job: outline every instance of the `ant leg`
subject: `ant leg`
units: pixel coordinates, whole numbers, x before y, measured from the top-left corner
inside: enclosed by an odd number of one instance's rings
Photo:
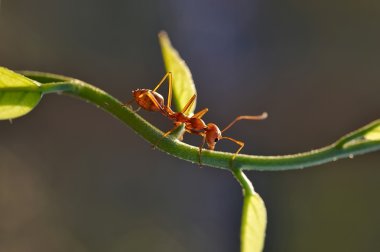
[[[205,113],[206,114],[208,112],[208,108],[206,108],[202,110],[193,115],[192,118],[196,118],[201,119]]]
[[[172,129],[167,132],[157,141],[155,145],[153,145],[153,149],[154,148],[159,145],[162,140],[163,139],[167,137],[169,135],[179,127],[182,125],[180,124],[176,125],[172,128]]]
[[[254,116],[239,116],[233,120],[230,124],[221,131],[222,133],[224,132],[236,123],[237,121],[245,119],[243,120],[263,120],[267,118],[268,116],[269,115],[265,112],[260,115]]]
[[[155,105],[157,107],[164,113],[165,113],[165,110],[164,109],[158,102],[151,92],[147,92],[146,94]]]
[[[195,101],[197,95],[195,93],[189,100],[182,110],[181,113],[185,114],[186,112],[191,106]]]
[[[123,104],[122,106],[125,107],[131,107],[132,108],[131,104],[136,100],[133,98],[132,99],[128,101],[128,102]]]
[[[134,108],[130,105],[136,100],[134,98],[132,99],[126,103],[121,106],[127,108],[131,109],[134,113],[136,113],[142,108],[140,107],[136,108],[138,109],[132,109]]]
[[[153,90],[154,93],[164,82],[168,77],[168,94],[167,103],[167,107],[171,107],[172,93],[172,74],[171,72],[167,72],[165,75]]]
[[[186,132],[185,130],[176,138],[180,141],[183,141],[183,137]]]
[[[235,143],[240,146],[233,156],[231,160],[231,167],[232,169],[232,164],[234,160],[238,154],[244,146],[244,142],[240,141],[237,140],[229,137],[222,137],[222,139],[226,139],[231,141]]]
[[[202,150],[206,140],[206,135],[204,134],[202,142],[200,146],[199,147],[199,151],[198,156],[199,166],[202,167],[201,157],[202,153]]]

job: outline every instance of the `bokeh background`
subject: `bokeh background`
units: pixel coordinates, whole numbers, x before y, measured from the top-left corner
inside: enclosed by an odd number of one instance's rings
[[[98,1],[94,0],[2,0],[0,4],[0,65],[17,70],[25,69],[51,72],[76,77],[98,86],[123,101],[129,101],[132,89],[154,86],[165,73],[157,39],[159,30],[166,30],[192,71],[198,91],[198,109],[209,107],[205,120],[225,126],[237,115],[269,112],[269,119],[262,122],[240,122],[227,135],[247,142],[243,153],[263,155],[290,154],[309,150],[327,145],[343,135],[380,117],[380,2],[371,0],[355,1],[331,0],[310,1],[288,0],[240,0],[236,1],[172,0],[147,1],[129,0]],[[198,167],[155,150],[129,128],[94,106],[67,96],[47,95],[31,114],[11,122],[0,121],[0,251],[14,252],[33,251],[73,251],[77,252],[98,251],[118,252],[123,251],[238,251],[240,218],[242,199],[240,186],[227,171]],[[255,188],[265,200],[268,210],[268,225],[265,251],[380,251],[380,153],[373,153],[300,171],[274,172],[248,172]],[[165,131],[172,126],[158,115],[141,112],[143,116]],[[225,141],[216,147],[220,150],[232,151],[237,147]],[[200,138],[187,136],[184,141],[198,145]]]

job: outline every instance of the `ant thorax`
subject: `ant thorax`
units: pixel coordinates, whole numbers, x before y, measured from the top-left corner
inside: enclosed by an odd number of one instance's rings
[[[172,120],[177,122],[184,123],[188,121],[189,119],[190,118],[181,112],[175,112],[177,113],[173,113],[168,116],[172,119]]]
[[[185,124],[185,128],[189,131],[193,133],[201,133],[206,131],[207,126],[202,119],[194,117],[190,117]]]

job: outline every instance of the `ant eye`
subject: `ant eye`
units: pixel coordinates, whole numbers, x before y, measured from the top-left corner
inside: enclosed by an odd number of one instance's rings
[[[217,138],[215,138],[214,142],[218,142],[219,139]]]

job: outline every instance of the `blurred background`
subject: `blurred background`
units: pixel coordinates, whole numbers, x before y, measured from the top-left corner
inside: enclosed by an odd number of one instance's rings
[[[205,120],[225,126],[237,115],[269,112],[269,119],[261,122],[241,122],[228,131],[227,135],[246,142],[243,153],[262,155],[289,154],[306,151],[327,145],[343,135],[380,117],[380,31],[380,2],[371,0],[357,1],[330,0],[312,1],[286,0],[191,1],[179,0],[142,1],[132,0],[97,1],[93,0],[1,0],[0,5],[0,65],[16,70],[37,70],[73,76],[102,88],[122,101],[130,100],[133,88],[153,88],[165,73],[157,38],[159,30],[165,30],[191,69],[198,91],[198,109],[209,107]],[[94,106],[73,98],[48,94],[31,113],[12,122],[0,121],[0,251],[22,252],[27,251],[72,251],[76,252],[99,251],[216,251],[221,252],[238,251],[242,198],[240,186],[227,171],[193,165],[155,150],[129,128]],[[268,211],[268,225],[265,251],[380,251],[380,214],[380,153],[373,153],[300,171],[274,172],[248,172],[249,176],[266,203]],[[165,131],[172,125],[159,115],[141,112],[142,116]],[[227,142],[218,144],[217,150],[234,151],[237,147]],[[184,141],[197,145],[201,142],[198,137],[186,136]]]

